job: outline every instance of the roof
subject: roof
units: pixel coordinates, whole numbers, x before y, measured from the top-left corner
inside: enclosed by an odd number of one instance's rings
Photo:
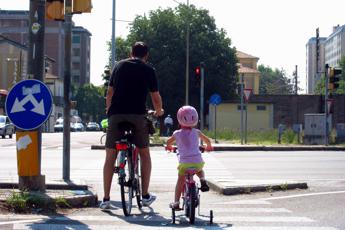
[[[238,51],[236,51],[236,56],[240,59],[259,59],[259,58],[248,54],[241,51],[236,50]]]
[[[252,74],[260,73],[258,70],[247,67],[245,67],[241,65],[240,65],[238,69],[238,73],[254,73]]]

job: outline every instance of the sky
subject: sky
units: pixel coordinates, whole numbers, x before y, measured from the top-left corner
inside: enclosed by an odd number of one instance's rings
[[[189,4],[193,4],[197,7],[209,10],[210,16],[214,17],[218,29],[224,28],[232,42],[232,46],[241,51],[259,58],[258,64],[285,70],[288,77],[292,77],[296,64],[298,67],[298,76],[300,93],[304,93],[306,86],[306,44],[310,38],[315,37],[317,27],[320,32],[320,37],[328,37],[332,32],[333,26],[345,24],[344,8],[345,4],[344,0],[242,0],[189,0]],[[107,62],[108,55],[106,41],[110,41],[112,30],[112,6],[113,0],[92,0],[93,6],[92,12],[72,16],[76,26],[82,26],[91,32],[91,84],[102,85],[101,75]],[[159,8],[176,7],[178,2],[186,4],[188,0],[116,0],[116,16],[115,33],[116,37],[126,37],[129,32],[130,24],[122,21],[133,21],[136,15],[143,15]],[[29,10],[30,0],[0,0],[0,8],[4,10]]]

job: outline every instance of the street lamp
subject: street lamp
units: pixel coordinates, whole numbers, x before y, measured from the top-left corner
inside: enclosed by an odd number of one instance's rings
[[[189,103],[189,50],[190,32],[190,21],[189,17],[190,15],[189,4],[189,0],[187,0],[187,7],[188,11],[187,20],[186,40],[186,74],[185,81],[186,79],[185,97],[185,104],[188,105]],[[181,4],[181,3],[175,0],[172,0],[175,2],[179,4]]]

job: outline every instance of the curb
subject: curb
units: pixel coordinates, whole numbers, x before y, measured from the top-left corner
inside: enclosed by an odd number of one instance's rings
[[[345,151],[345,147],[327,146],[229,146],[222,145],[218,146],[213,146],[214,150],[212,151]],[[102,145],[91,145],[91,150],[104,150],[106,146]],[[150,144],[150,147],[162,147],[165,145],[161,144]]]
[[[29,193],[35,194],[39,196],[44,200],[46,205],[55,204],[56,198],[62,198],[68,203],[69,207],[75,208],[82,207],[90,207],[98,205],[98,196],[91,191],[89,189],[87,185],[79,185],[71,183],[69,184],[61,184],[55,183],[57,184],[46,184],[46,191],[44,192],[34,191]],[[18,189],[18,183],[12,183],[2,182],[0,185],[0,194],[2,190],[5,195],[7,191],[10,195],[11,191],[10,190]],[[6,201],[6,196],[0,195],[0,201]]]
[[[207,180],[208,183],[210,188],[215,191],[223,195],[232,195],[247,194],[255,192],[279,191],[282,191],[296,189],[307,189],[308,187],[307,183],[306,182],[298,183],[291,183],[269,184],[248,185],[242,186],[222,186],[218,183],[212,180]]]

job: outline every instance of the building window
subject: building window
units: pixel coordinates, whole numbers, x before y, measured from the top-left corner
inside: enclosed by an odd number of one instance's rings
[[[240,112],[241,108],[241,105],[238,105],[237,107],[237,111],[238,109]],[[243,110],[246,110],[246,105],[243,105]]]
[[[266,106],[264,105],[258,105],[257,107],[257,111],[265,111],[266,110]]]
[[[80,43],[80,36],[73,36],[73,38],[72,42],[75,43]]]
[[[74,75],[73,78],[73,82],[75,83],[79,83],[80,79],[80,76],[78,75]]]
[[[78,69],[76,70],[80,69],[80,63],[78,62],[73,62],[72,65],[72,69]]]
[[[80,49],[78,48],[73,48],[73,56],[80,56]]]

